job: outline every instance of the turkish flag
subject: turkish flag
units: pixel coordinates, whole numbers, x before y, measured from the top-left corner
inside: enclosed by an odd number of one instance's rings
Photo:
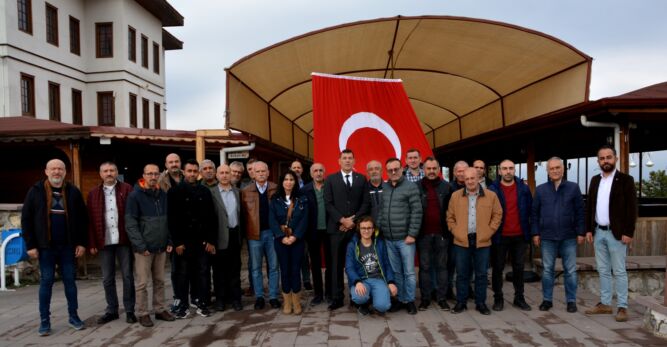
[[[401,80],[393,79],[378,79],[330,75],[312,73],[312,84],[314,124],[314,160],[324,165],[328,174],[340,170],[338,159],[341,151],[346,148],[353,150],[356,160],[355,171],[365,174],[367,162],[377,160],[382,164],[385,179],[384,164],[387,159],[393,157],[399,158],[404,163],[407,149],[415,148],[420,151],[422,159],[432,156],[432,152],[405,91]]]

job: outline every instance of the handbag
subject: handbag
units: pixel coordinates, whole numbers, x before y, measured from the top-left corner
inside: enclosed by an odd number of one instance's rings
[[[286,236],[287,237],[289,237],[293,235],[293,231],[291,227],[289,227],[289,226],[292,216],[294,208],[294,199],[292,199],[288,208],[287,214],[286,221],[285,225],[281,225],[280,227],[282,231]]]

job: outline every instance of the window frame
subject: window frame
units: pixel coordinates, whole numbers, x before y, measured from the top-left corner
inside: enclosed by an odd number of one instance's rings
[[[153,41],[153,72],[159,75],[160,73],[160,46],[157,42]]]
[[[136,33],[136,29],[130,26],[128,26],[128,60],[129,60],[136,63],[137,57]]]
[[[154,110],[154,129],[160,129],[161,127],[161,104],[157,102],[154,102],[153,108]]]
[[[82,99],[83,101],[82,95],[82,91],[74,88],[71,89],[72,113],[72,124],[83,125],[83,116]]]
[[[148,69],[148,63],[149,65],[148,58],[148,37],[142,34],[141,37],[141,64],[144,68]]]
[[[20,83],[21,105],[21,112],[22,116],[26,116],[35,117],[35,85],[34,76],[24,73],[20,73]],[[24,93],[23,82],[28,81],[28,86],[27,90],[28,94],[27,96]],[[24,105],[24,101],[27,101],[28,106],[30,108],[28,112],[25,112]],[[24,100],[26,96],[28,100]]]
[[[150,103],[148,99],[144,98],[142,98],[142,127],[146,129],[150,129]]]
[[[137,95],[133,93],[129,93],[129,115],[130,117],[129,122],[129,126],[133,128],[138,128],[137,120],[138,108]]]
[[[70,53],[75,54],[80,56],[81,52],[80,29],[80,21],[76,18],[70,15],[69,18],[69,24],[70,36],[69,34],[70,42]]]
[[[113,22],[100,22],[95,24],[95,42],[96,58],[113,58]],[[101,31],[100,33],[101,28],[104,28],[108,26],[109,28],[108,38],[109,44],[109,52],[102,52],[102,44]]]
[[[97,91],[97,100],[98,122],[98,126],[115,126],[115,97],[113,96],[114,92],[112,91]],[[105,118],[104,112],[105,112],[103,102],[105,97],[110,97],[111,102],[110,103],[110,115],[106,118],[110,118],[110,122],[105,122]]]
[[[45,18],[46,40],[47,42],[56,46],[59,46],[58,17],[58,8],[52,5],[45,1]]]
[[[31,35],[33,34],[32,11],[32,5],[31,0],[17,0],[17,14],[18,30]],[[25,14],[21,11],[23,6],[25,6],[24,10]],[[22,23],[25,22],[25,28],[22,28]]]
[[[48,104],[49,120],[56,121],[61,121],[61,113],[60,90],[60,84],[50,81],[48,83]]]

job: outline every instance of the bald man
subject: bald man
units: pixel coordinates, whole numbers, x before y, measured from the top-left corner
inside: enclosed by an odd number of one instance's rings
[[[61,276],[64,287],[69,317],[69,325],[76,330],[81,330],[86,327],[78,316],[77,288],[75,283],[76,271],[76,263],[75,259],[84,255],[87,242],[88,221],[87,212],[82,195],[78,188],[65,181],[66,173],[65,163],[58,159],[51,159],[46,165],[45,171],[46,179],[38,181],[28,192],[23,205],[21,220],[23,231],[23,235],[28,251],[28,255],[34,259],[39,259],[40,275],[39,304],[40,319],[39,334],[44,337],[51,333],[50,316],[50,305],[55,275],[56,263],[61,271]]]

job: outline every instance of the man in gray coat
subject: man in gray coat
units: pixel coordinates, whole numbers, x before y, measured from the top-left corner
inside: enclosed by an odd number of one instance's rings
[[[241,261],[241,241],[239,224],[240,220],[240,192],[231,182],[231,170],[228,165],[222,164],[217,169],[216,177],[218,181],[217,185],[210,188],[213,199],[218,220],[218,227],[216,252],[212,257],[212,262],[216,300],[214,308],[218,311],[225,311],[225,302],[231,302],[234,311],[242,310],[240,281]]]
[[[417,185],[407,180],[403,174],[400,160],[396,158],[389,158],[385,165],[389,180],[383,184],[382,204],[379,215],[379,228],[386,241],[388,255],[398,289],[398,302],[393,303],[390,311],[395,312],[402,307],[406,308],[409,314],[417,314],[417,309],[415,305],[416,279],[414,260],[416,251],[415,242],[420,230],[422,219],[422,207],[419,189]]]

